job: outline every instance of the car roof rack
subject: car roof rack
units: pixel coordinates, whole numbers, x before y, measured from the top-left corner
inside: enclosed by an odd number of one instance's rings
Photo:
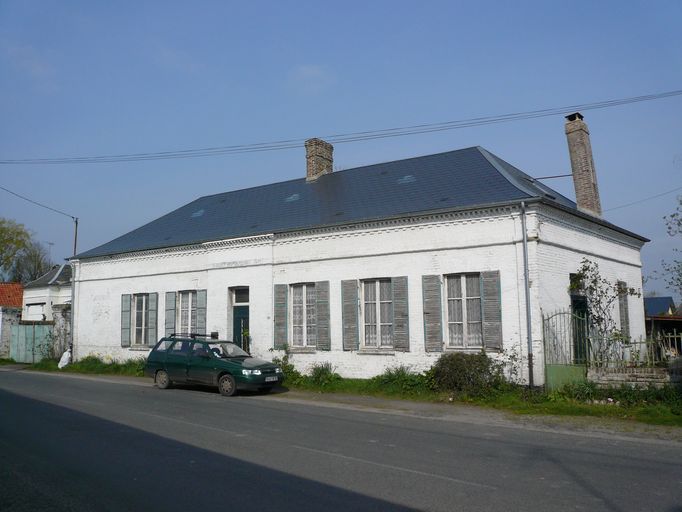
[[[211,332],[210,334],[200,333],[183,333],[179,332],[177,333],[175,332],[166,337],[173,338],[187,338],[194,339],[198,338],[218,339],[218,332]]]

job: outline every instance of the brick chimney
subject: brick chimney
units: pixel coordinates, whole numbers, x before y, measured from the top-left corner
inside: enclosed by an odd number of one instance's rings
[[[578,209],[593,216],[602,217],[602,212],[599,193],[588,128],[581,113],[577,112],[566,116],[565,133],[566,133]]]
[[[306,156],[306,181],[311,182],[316,180],[322,175],[331,173],[333,169],[333,146],[329,143],[323,140],[316,138],[305,140]]]

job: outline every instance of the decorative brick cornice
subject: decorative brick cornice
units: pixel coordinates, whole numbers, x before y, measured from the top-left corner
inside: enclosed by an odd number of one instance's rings
[[[274,239],[276,244],[302,243],[311,239],[319,240],[360,236],[378,232],[387,232],[404,231],[418,229],[426,229],[446,225],[458,225],[472,223],[496,221],[511,215],[518,209],[518,205],[506,205],[502,206],[420,215],[412,215],[403,217],[322,227],[275,234]]]
[[[187,245],[165,248],[154,249],[143,251],[131,252],[72,261],[81,264],[100,264],[113,262],[158,260],[176,256],[191,256],[199,254],[205,254],[212,251],[228,248],[237,247],[253,247],[271,244],[274,236],[269,234],[256,236],[206,242],[198,244]]]
[[[632,237],[603,225],[554,208],[548,205],[538,205],[536,209],[539,220],[553,223],[589,236],[592,236],[609,242],[614,243],[630,248],[640,250],[644,243]]]

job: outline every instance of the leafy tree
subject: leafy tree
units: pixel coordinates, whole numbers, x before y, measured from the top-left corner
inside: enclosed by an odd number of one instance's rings
[[[682,296],[682,259],[676,258],[671,261],[662,261],[663,278],[666,283],[666,287],[674,292],[678,295]],[[664,217],[666,224],[668,234],[673,237],[678,237],[682,238],[682,196],[678,196],[678,204],[674,213]],[[682,255],[682,252],[676,248],[673,251],[674,255]]]
[[[19,253],[29,245],[31,236],[24,226],[10,219],[0,218],[0,272],[7,273],[13,267],[16,258]]]
[[[53,265],[44,246],[38,242],[34,241],[30,241],[27,246],[18,253],[9,272],[10,281],[25,283],[32,281],[45,274],[51,269]]]

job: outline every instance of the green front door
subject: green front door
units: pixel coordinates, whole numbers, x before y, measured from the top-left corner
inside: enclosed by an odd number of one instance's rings
[[[249,306],[233,306],[233,342],[242,349],[248,352],[250,351],[249,342]]]

